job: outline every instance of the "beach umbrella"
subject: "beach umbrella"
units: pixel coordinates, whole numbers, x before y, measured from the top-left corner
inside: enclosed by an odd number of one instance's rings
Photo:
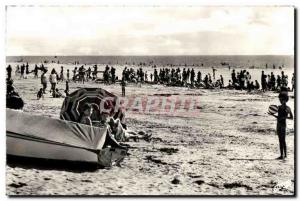
[[[100,119],[101,107],[102,109],[104,105],[104,109],[101,110],[105,111],[110,110],[110,112],[106,112],[111,116],[114,116],[115,112],[115,109],[118,98],[117,96],[101,88],[81,88],[71,93],[66,97],[64,101],[61,109],[60,118],[65,120],[79,122],[85,104],[90,104],[94,107],[94,111],[92,115],[92,119],[95,120]]]

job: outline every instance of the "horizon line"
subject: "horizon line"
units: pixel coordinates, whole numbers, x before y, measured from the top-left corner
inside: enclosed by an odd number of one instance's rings
[[[158,56],[156,57],[163,56],[294,56],[294,54],[207,54],[189,55],[181,55],[177,54],[171,55],[57,55],[53,54],[55,55],[6,55],[6,57],[19,57],[40,56],[44,56],[48,57],[51,56],[55,57],[63,56],[61,57],[74,56],[108,56],[123,57],[127,57],[131,56],[138,57],[143,57],[150,56],[148,57],[154,56]]]

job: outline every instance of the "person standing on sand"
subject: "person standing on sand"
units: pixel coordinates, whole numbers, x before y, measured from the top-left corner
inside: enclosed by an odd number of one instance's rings
[[[47,83],[48,82],[47,77],[47,73],[46,75],[47,71],[48,70],[44,70],[43,74],[41,76],[41,83],[43,87],[43,93],[45,94],[46,93]]]
[[[51,84],[50,94],[52,90],[53,94],[55,91],[56,86],[57,82],[57,74],[54,68],[51,72],[50,77],[49,75],[49,79]]]
[[[291,91],[293,92],[295,88],[295,80],[294,73],[293,73],[291,81],[292,86],[292,90]]]
[[[11,79],[11,75],[12,69],[11,65],[8,65],[7,69],[6,67],[7,73],[7,77],[8,75],[7,79],[10,80]]]
[[[260,86],[257,80],[255,80],[255,87],[253,87],[257,90],[261,89],[260,88]]]
[[[220,75],[220,84],[221,84],[220,88],[224,88],[224,80],[222,75]]]
[[[64,71],[63,73],[64,69],[62,65],[61,67],[60,77],[60,81],[62,81],[63,83],[64,79]]]
[[[69,82],[70,81],[66,80],[66,88],[64,92],[65,92],[67,97],[69,94]]]
[[[267,83],[266,79],[267,77],[264,73],[264,71],[262,71],[261,79],[262,91],[265,92],[267,87]]]
[[[281,81],[282,83],[280,75],[277,75],[277,83],[276,90],[280,89],[281,87]]]
[[[236,83],[236,74],[234,69],[233,69],[231,74],[232,82],[233,87]]]
[[[77,68],[76,66],[72,72],[73,72],[73,78],[72,78],[75,83],[76,83],[76,78],[77,72]]]
[[[30,72],[29,71],[29,66],[27,61],[25,68],[26,66],[26,78],[27,80],[27,76]]]
[[[38,69],[39,69],[37,65],[35,65],[35,67],[33,71],[34,73],[34,78],[38,78]]]
[[[69,83],[70,79],[70,73],[68,68],[67,70],[67,80]]]
[[[126,82],[123,76],[121,83],[122,89],[122,97],[125,97],[125,92]]]
[[[287,148],[285,139],[286,137],[286,119],[293,119],[293,115],[289,106],[286,105],[289,99],[287,91],[282,91],[279,95],[279,99],[281,104],[278,108],[278,115],[272,114],[269,111],[268,115],[269,114],[273,116],[277,119],[277,127],[276,131],[279,138],[280,153],[280,157],[276,158],[279,159],[283,159],[287,157]]]
[[[25,69],[25,65],[23,63],[21,66],[21,74],[20,78],[24,78],[23,79],[25,78],[24,73]]]
[[[213,67],[212,66],[213,76],[214,81],[215,79],[215,73],[216,69]]]

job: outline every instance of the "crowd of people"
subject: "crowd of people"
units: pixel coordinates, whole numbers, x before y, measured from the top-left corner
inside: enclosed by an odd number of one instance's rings
[[[226,85],[225,86],[223,75],[216,76],[217,69],[213,67],[211,73],[204,74],[201,70],[196,71],[194,68],[183,67],[185,68],[164,67],[160,68],[154,66],[154,70],[149,73],[141,67],[137,68],[137,69],[125,67],[122,71],[121,79],[117,76],[115,67],[106,65],[104,71],[99,71],[97,64],[86,68],[86,64],[79,67],[74,67],[70,75],[70,69],[65,70],[62,65],[59,73],[53,68],[48,76],[48,68],[41,64],[40,66],[36,65],[33,70],[29,71],[29,64],[16,65],[16,76],[18,76],[22,79],[26,79],[29,74],[33,73],[35,78],[39,78],[39,70],[41,74],[40,78],[42,87],[38,93],[37,97],[42,98],[47,91],[47,84],[51,83],[50,91],[53,97],[65,97],[57,88],[57,82],[66,82],[65,96],[69,94],[69,81],[84,83],[91,80],[105,83],[106,84],[112,84],[119,82],[122,87],[122,96],[125,96],[125,88],[128,83],[136,83],[161,84],[169,86],[212,89],[217,88],[223,88],[241,90],[246,90],[250,91],[254,90],[269,91],[280,91],[281,88],[288,88],[289,80],[287,75],[282,70],[280,75],[276,75],[272,72],[268,75],[262,70],[260,82],[257,80],[253,80],[249,71],[242,69],[238,71],[234,68],[231,72],[231,76]],[[292,88],[289,90],[293,91],[295,87],[295,79],[294,73],[290,81]],[[11,79],[12,69],[11,64],[7,68],[8,79]],[[98,77],[99,72],[104,75]]]
[[[137,69],[136,71],[132,68],[128,69],[126,66],[122,73],[122,81],[131,82],[135,83],[138,82],[144,83],[163,84],[169,86],[178,86],[196,88],[204,88],[208,89],[219,88],[224,88],[240,90],[249,90],[247,91],[257,90],[261,89],[263,92],[268,91],[278,91],[282,88],[288,88],[288,76],[281,70],[281,75],[277,75],[277,79],[273,72],[270,74],[266,74],[262,70],[260,84],[258,80],[253,80],[251,75],[249,71],[243,69],[238,72],[234,69],[232,71],[230,80],[228,80],[228,85],[225,86],[224,79],[222,75],[218,78],[216,78],[216,68],[212,68],[212,75],[208,73],[204,75],[200,72],[202,71],[195,72],[194,68],[183,69],[177,68],[178,69],[170,68],[160,68],[158,71],[156,67],[153,73],[150,74],[150,80],[148,79],[148,75],[147,71],[144,72],[142,68]],[[291,91],[293,91],[295,86],[295,78],[293,73],[291,81],[292,86]]]

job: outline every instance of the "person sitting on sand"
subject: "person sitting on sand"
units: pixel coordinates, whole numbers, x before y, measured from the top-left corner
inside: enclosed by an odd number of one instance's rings
[[[111,117],[110,117],[109,113],[105,112],[101,112],[100,115],[101,120],[100,121],[102,125],[108,125],[109,127],[109,132],[113,137],[116,141],[121,142],[130,141],[128,140],[132,139],[135,141],[142,139],[149,142],[151,139],[151,135],[144,133],[146,132],[141,131],[137,133],[133,131],[130,131],[124,128],[120,120],[118,119],[116,119],[116,120]]]
[[[93,108],[91,104],[85,104],[83,108],[83,112],[80,118],[79,123],[85,124],[91,126],[92,126],[92,123],[91,116],[93,112]]]
[[[233,89],[234,87],[231,80],[229,80],[229,82],[227,86],[228,89]]]
[[[56,88],[53,92],[52,94],[53,98],[59,98],[64,97],[62,93],[59,92],[58,88]]]
[[[254,85],[255,90],[259,90],[260,89],[260,85],[256,79],[255,81],[255,87]]]
[[[37,94],[37,100],[40,100],[42,97],[44,100],[43,89],[44,88],[40,88],[40,89]]]
[[[269,114],[273,116],[277,119],[277,127],[276,131],[279,138],[280,154],[280,156],[276,159],[283,159],[287,157],[287,148],[285,139],[286,137],[286,119],[293,119],[293,115],[289,106],[286,105],[289,99],[287,91],[282,91],[279,95],[279,99],[281,104],[278,108],[278,115],[272,114],[269,111],[268,115]]]

